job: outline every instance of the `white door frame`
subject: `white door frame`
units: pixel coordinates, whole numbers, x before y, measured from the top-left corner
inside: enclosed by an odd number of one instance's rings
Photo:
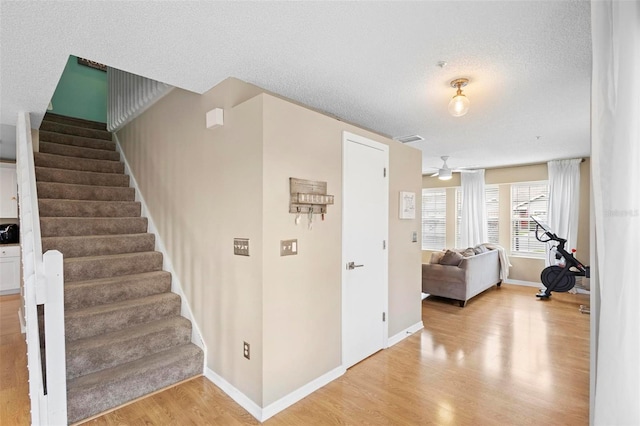
[[[386,156],[385,167],[387,179],[385,181],[387,194],[389,186],[389,146],[349,132],[343,131],[342,152],[342,193],[344,197],[346,184],[345,171],[347,166],[345,161],[346,153],[346,148],[348,143],[357,143],[386,152]],[[388,244],[389,224],[388,222],[389,200],[387,196],[386,211],[387,220],[384,225],[383,233],[386,244],[383,255],[383,286],[384,290],[383,301],[383,307],[386,314],[386,319],[383,324],[383,336],[382,349],[388,348],[388,325],[389,321],[388,308],[389,279],[388,274]],[[343,201],[342,206],[342,260],[341,271],[342,269],[342,308],[341,310],[342,318],[341,322],[342,326],[342,364],[344,367],[345,359],[345,349],[346,345],[345,338],[346,298],[346,276],[347,272],[346,264],[353,259],[346,259],[347,245],[345,234],[345,223],[344,218],[345,204]]]

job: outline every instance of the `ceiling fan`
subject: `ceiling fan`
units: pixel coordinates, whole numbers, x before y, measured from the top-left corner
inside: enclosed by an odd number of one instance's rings
[[[470,170],[478,166],[467,166],[459,167],[452,169],[447,165],[447,161],[450,156],[442,156],[440,157],[443,161],[443,165],[440,169],[439,167],[437,172],[431,175],[431,177],[437,177],[441,180],[447,180],[451,179],[453,172],[473,172]],[[436,167],[431,167],[432,169],[436,169]]]

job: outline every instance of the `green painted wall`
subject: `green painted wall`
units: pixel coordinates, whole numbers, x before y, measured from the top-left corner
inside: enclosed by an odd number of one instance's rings
[[[91,68],[77,63],[77,57],[70,56],[51,100],[53,107],[52,113],[101,122],[106,122],[107,114],[107,72]]]

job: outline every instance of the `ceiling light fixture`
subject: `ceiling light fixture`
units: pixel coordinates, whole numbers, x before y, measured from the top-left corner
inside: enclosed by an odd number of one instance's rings
[[[452,177],[452,170],[450,169],[440,169],[438,176],[438,179],[441,180],[450,180]]]
[[[448,110],[451,115],[455,117],[460,117],[466,114],[468,111],[470,103],[468,99],[462,92],[461,88],[466,86],[468,84],[469,80],[465,78],[459,78],[454,80],[450,83],[452,87],[457,88],[457,92],[455,96],[450,101],[448,106]]]
[[[443,163],[442,167],[438,170],[438,179],[441,180],[450,180],[452,177],[452,171],[447,164],[447,159],[448,161],[449,156],[442,156]]]

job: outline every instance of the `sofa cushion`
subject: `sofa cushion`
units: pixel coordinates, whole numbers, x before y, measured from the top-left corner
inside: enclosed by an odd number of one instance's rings
[[[447,250],[439,262],[442,265],[446,265],[457,266],[464,257],[460,253],[454,252],[456,251]]]

